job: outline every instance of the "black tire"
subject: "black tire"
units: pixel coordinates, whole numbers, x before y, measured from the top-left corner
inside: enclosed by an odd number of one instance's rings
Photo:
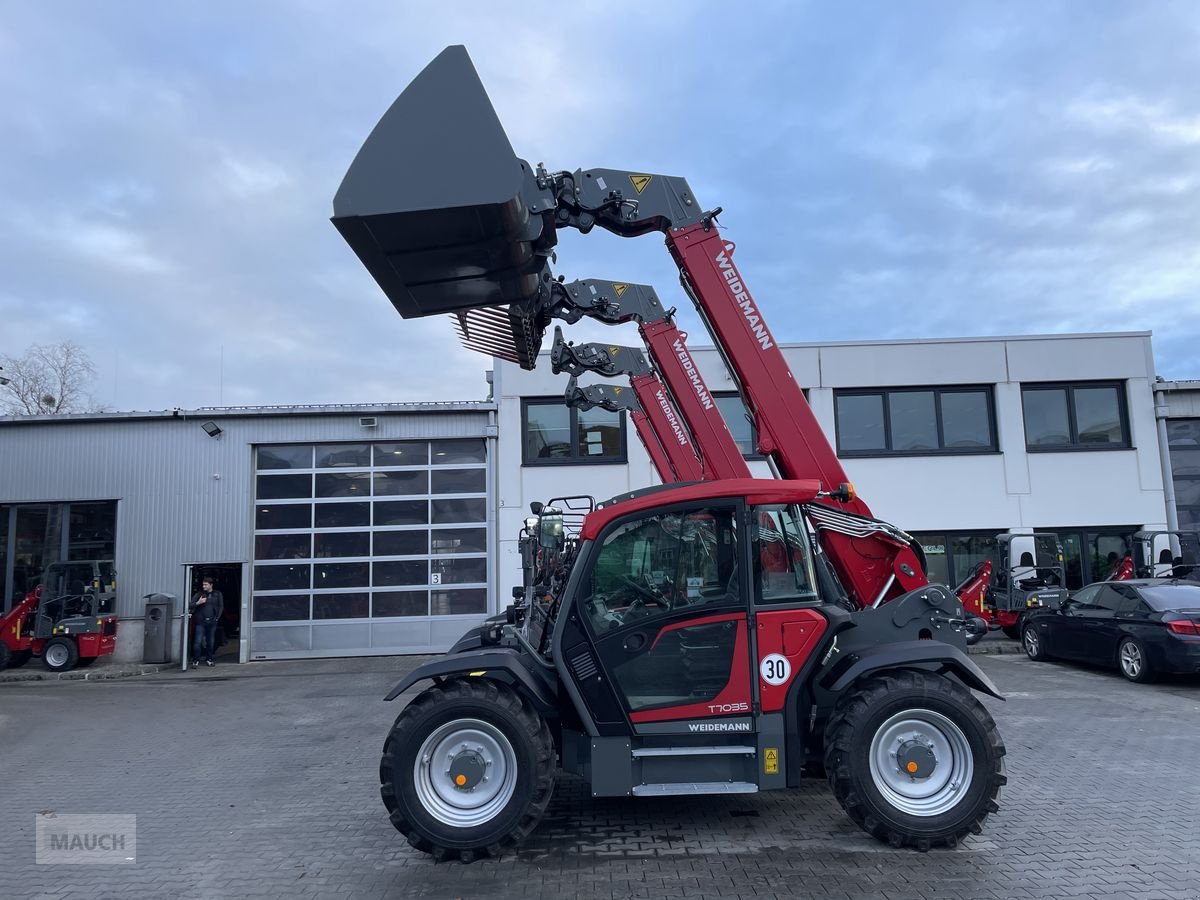
[[[850,818],[876,838],[897,848],[909,846],[924,852],[935,846],[954,846],[968,834],[979,834],[988,815],[997,811],[1000,789],[1007,781],[1004,771],[1005,748],[990,714],[968,690],[948,678],[928,672],[903,670],[868,676],[839,700],[825,732],[825,764],[833,794]],[[972,768],[965,791],[945,811],[921,815],[906,811],[882,794],[871,766],[873,739],[884,734],[899,715],[909,713],[950,722],[969,753]],[[965,766],[967,754],[963,752],[961,761]],[[957,793],[950,782],[949,793]]]
[[[1121,673],[1127,680],[1137,683],[1147,683],[1153,680],[1154,674],[1149,662],[1144,646],[1134,638],[1126,637],[1120,643],[1117,653],[1117,665]]]
[[[1015,640],[1021,639],[1022,633],[1022,629],[1020,623],[1012,625],[1007,625],[1000,627],[1003,634],[1009,638]]]
[[[9,664],[9,668],[19,668],[25,665],[32,656],[32,651],[26,650],[18,651],[12,654]]]
[[[77,667],[80,668],[85,668],[89,667],[97,661],[100,657],[82,657],[78,660]]]
[[[75,642],[69,638],[59,637],[48,641],[44,647],[42,653],[43,664],[48,670],[56,672],[64,672],[69,671],[77,665],[79,659],[78,648]],[[62,653],[58,648],[66,648]]]
[[[523,698],[506,686],[487,680],[461,678],[427,689],[405,708],[396,720],[386,740],[380,765],[381,795],[392,822],[413,847],[441,860],[458,858],[465,862],[499,854],[505,846],[517,843],[529,835],[539,823],[552,796],[556,772],[555,746],[548,725]],[[415,770],[422,745],[441,729],[461,720],[477,720],[498,731],[506,739],[514,757],[515,782],[510,799],[485,822],[467,827],[448,824],[433,815],[422,799]]]
[[[15,655],[9,646],[1,641],[0,642],[0,670],[4,670],[11,664],[12,660]]]
[[[1027,624],[1022,632],[1021,640],[1023,648],[1030,660],[1040,661],[1048,659],[1049,655],[1046,650],[1043,637],[1037,630],[1035,624]]]

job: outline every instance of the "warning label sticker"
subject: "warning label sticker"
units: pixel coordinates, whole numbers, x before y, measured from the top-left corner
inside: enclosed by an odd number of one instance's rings
[[[627,284],[620,283],[616,283],[612,286],[617,297],[621,297],[626,292],[628,288]]]
[[[633,186],[638,194],[642,193],[647,186],[652,182],[652,175],[636,174],[632,174],[629,176]]]
[[[770,747],[764,749],[764,774],[778,774],[779,769],[778,752],[778,748]]]

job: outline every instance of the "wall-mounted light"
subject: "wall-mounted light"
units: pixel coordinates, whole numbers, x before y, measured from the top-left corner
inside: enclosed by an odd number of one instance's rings
[[[209,421],[202,424],[202,429],[211,437],[215,438],[222,434],[223,430],[213,421]]]

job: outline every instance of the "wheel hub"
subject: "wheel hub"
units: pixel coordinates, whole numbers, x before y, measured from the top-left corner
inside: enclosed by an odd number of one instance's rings
[[[416,756],[413,773],[415,792],[422,805],[430,815],[447,825],[463,828],[473,827],[491,820],[503,809],[513,795],[517,778],[517,764],[515,752],[509,739],[493,724],[476,719],[460,719],[443,724],[426,737]]]
[[[462,751],[452,756],[447,773],[452,783],[458,790],[468,792],[472,791],[486,779],[486,771],[488,764],[481,752],[481,748],[472,748]]]
[[[940,815],[954,808],[966,797],[974,774],[974,760],[969,742],[961,728],[945,715],[926,708],[910,708],[896,713],[879,725],[871,741],[868,759],[872,782],[884,800],[896,809],[909,815],[924,817]]]
[[[931,742],[923,742],[918,739],[910,739],[902,742],[896,753],[898,771],[911,777],[915,780],[928,778],[932,775],[937,765],[937,758],[933,751],[933,746]]]

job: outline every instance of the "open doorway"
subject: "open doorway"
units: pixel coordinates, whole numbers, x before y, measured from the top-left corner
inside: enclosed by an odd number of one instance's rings
[[[208,564],[193,564],[189,567],[189,578],[188,601],[198,592],[204,579],[211,578],[213,582],[213,590],[222,592],[223,612],[217,635],[217,659],[227,663],[239,661],[239,648],[241,619],[243,563],[212,563]],[[192,632],[189,636],[189,658],[194,639],[194,618]]]

